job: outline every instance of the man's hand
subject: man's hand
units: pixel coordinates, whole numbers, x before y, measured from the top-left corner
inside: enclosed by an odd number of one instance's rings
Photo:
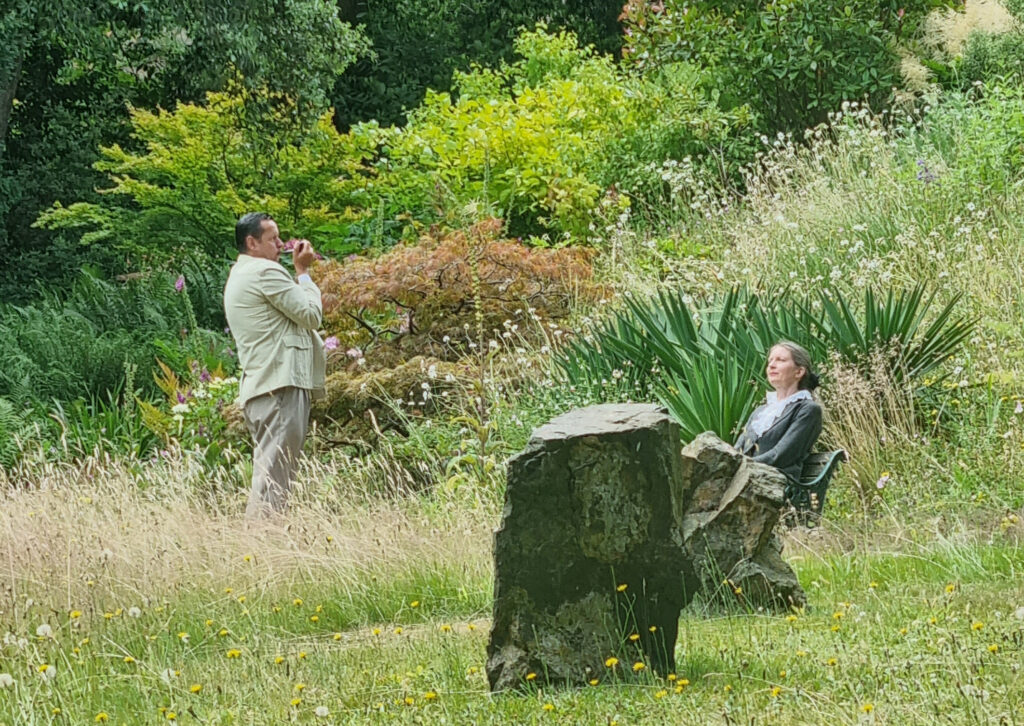
[[[293,263],[296,275],[297,276],[308,274],[308,269],[317,256],[311,243],[308,240],[302,239],[295,242],[293,250]]]

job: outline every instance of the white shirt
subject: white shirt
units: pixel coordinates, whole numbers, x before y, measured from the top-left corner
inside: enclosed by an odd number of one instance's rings
[[[799,400],[810,400],[812,396],[808,390],[800,390],[799,391],[781,400],[777,400],[777,393],[773,391],[767,394],[765,405],[756,410],[752,415],[747,425],[747,429],[757,438],[764,434],[784,412],[788,405]]]

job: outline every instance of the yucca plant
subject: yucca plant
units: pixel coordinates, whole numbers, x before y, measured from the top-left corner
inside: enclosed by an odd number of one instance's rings
[[[937,290],[927,295],[924,286],[919,284],[910,290],[888,291],[884,300],[878,298],[871,288],[865,289],[863,309],[858,314],[841,295],[820,295],[823,314],[817,324],[820,335],[830,350],[836,351],[842,360],[864,365],[873,353],[880,352],[888,358],[892,379],[897,382],[914,380],[935,369],[951,356],[971,334],[977,321],[960,317],[954,319],[953,312],[962,295],[956,294],[933,316],[928,315],[936,296]]]
[[[767,388],[763,368],[771,345],[781,340],[792,340],[806,347],[815,360],[824,360],[834,353],[842,361],[861,366],[870,374],[868,363],[879,350],[887,355],[894,381],[914,380],[937,367],[960,347],[975,325],[974,321],[953,316],[957,295],[933,316],[928,316],[936,294],[927,295],[920,285],[909,291],[889,291],[883,302],[870,290],[866,291],[863,308],[857,311],[841,294],[821,295],[818,307],[784,289],[756,293],[743,286],[693,301],[681,291],[662,291],[649,300],[627,295],[622,307],[598,325],[592,333],[568,343],[554,358],[556,374],[568,385],[594,393],[599,400],[627,397],[661,402],[679,422],[687,439],[709,429],[724,439],[731,439]],[[618,380],[628,385],[608,386],[609,380]]]

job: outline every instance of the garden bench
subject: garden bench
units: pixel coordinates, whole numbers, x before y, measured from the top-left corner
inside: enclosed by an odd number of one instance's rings
[[[848,460],[848,454],[844,449],[810,454],[804,463],[799,482],[787,484],[785,492],[787,503],[799,513],[802,521],[814,518],[820,518],[830,480],[838,468],[839,464]]]

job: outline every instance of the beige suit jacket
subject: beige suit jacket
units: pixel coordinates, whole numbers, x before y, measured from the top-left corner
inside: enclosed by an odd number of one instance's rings
[[[235,340],[241,371],[238,404],[242,408],[248,400],[285,386],[308,389],[314,399],[323,397],[326,365],[323,342],[317,332],[322,320],[322,306],[320,290],[311,280],[296,282],[280,263],[240,253],[229,274],[224,291],[224,306],[228,324]]]

